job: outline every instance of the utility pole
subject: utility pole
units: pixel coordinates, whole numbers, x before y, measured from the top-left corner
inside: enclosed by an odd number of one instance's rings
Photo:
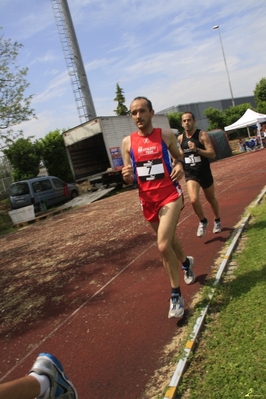
[[[51,0],[51,2],[61,42],[66,63],[71,81],[73,91],[80,120],[80,124],[96,117],[96,113],[85,70],[77,39],[69,8],[68,5],[67,0]]]
[[[222,52],[225,66],[228,80],[229,87],[231,95],[232,103],[233,108],[235,105],[235,103],[232,88],[229,73],[226,60],[224,49],[221,36],[220,29],[219,25],[214,25],[212,29],[218,29],[219,36]]]

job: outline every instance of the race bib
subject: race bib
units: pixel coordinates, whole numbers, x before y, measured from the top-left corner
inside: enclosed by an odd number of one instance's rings
[[[164,169],[162,159],[156,159],[154,160],[147,161],[141,162],[137,162],[136,165],[137,173],[140,180],[141,181],[150,181],[154,180],[163,179],[165,175],[164,173]]]
[[[190,155],[184,159],[185,163],[190,165],[191,166],[196,166],[196,162],[197,163],[201,162],[201,158],[200,156],[196,156],[192,154]]]

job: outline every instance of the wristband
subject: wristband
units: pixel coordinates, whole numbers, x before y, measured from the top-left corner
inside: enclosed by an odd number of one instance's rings
[[[177,163],[181,163],[184,168],[184,161],[182,160],[175,160],[175,167]]]
[[[200,150],[201,149],[197,147],[195,152],[196,156],[199,152]]]

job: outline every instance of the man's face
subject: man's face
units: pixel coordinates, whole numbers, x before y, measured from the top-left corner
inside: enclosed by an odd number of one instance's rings
[[[130,109],[131,115],[134,122],[139,129],[142,130],[150,126],[152,118],[154,114],[154,110],[150,111],[147,104],[146,100],[142,99],[137,99],[139,100],[134,100],[131,104]]]
[[[182,126],[186,131],[190,131],[194,129],[195,125],[195,121],[190,113],[186,113],[182,115]]]

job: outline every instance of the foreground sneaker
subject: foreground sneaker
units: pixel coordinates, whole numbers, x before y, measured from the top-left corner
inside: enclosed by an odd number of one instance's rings
[[[197,231],[197,235],[198,237],[202,237],[206,234],[206,230],[208,225],[208,220],[206,223],[200,222],[199,223],[198,229]]]
[[[78,395],[74,386],[70,380],[65,376],[63,368],[61,364],[57,358],[50,354],[46,353],[40,353],[30,371],[40,375],[45,375],[49,378],[51,387],[50,388],[50,393],[48,389],[48,391],[44,396],[45,399],[78,399]]]
[[[222,230],[221,222],[218,222],[214,221],[213,233],[216,234],[216,233],[220,233]]]
[[[182,268],[184,272],[184,279],[185,283],[189,285],[190,284],[194,283],[195,279],[195,275],[193,271],[194,265],[194,258],[191,256],[187,256],[187,257],[189,260],[190,264],[188,268],[185,268],[183,265]]]
[[[172,296],[170,299],[170,307],[168,315],[168,318],[179,318],[183,316],[184,314],[184,301],[182,297],[182,296],[177,295],[179,296]]]

